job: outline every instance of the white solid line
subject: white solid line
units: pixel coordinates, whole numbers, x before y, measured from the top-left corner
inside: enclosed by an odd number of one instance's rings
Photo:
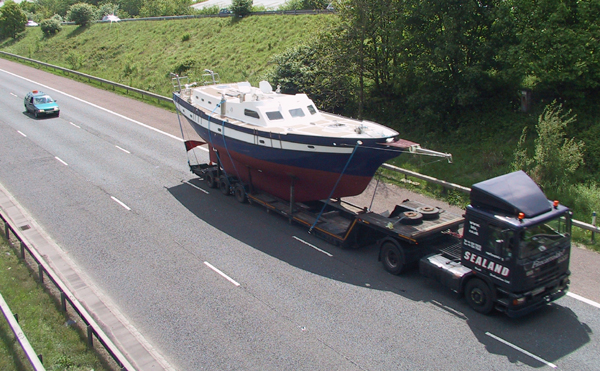
[[[27,135],[22,132],[18,130],[17,131],[18,133],[25,137],[27,137]]]
[[[557,366],[556,365],[545,360],[523,349],[518,347],[503,339],[495,335],[488,332],[485,333],[485,334],[519,351],[553,368],[557,368]]]
[[[205,261],[204,264],[208,266],[211,269],[229,281],[236,286],[240,286],[240,284],[231,278],[215,267],[213,266],[209,263]]]
[[[583,302],[598,308],[600,308],[600,303],[598,303],[589,299],[586,298],[570,292],[567,292],[567,296],[569,296],[577,300],[579,300]]]
[[[72,122],[69,122],[71,125],[77,128],[81,128],[81,127],[77,125]]]
[[[120,147],[116,145],[115,146],[115,147],[124,152],[130,154],[131,152]]]
[[[158,129],[120,114],[79,98],[66,93],[57,89],[51,87],[15,74],[4,70],[0,69],[0,71],[8,74],[36,84],[42,87],[62,94],[71,98],[87,104],[94,107],[129,121],[133,123],[146,128],[167,136],[176,140],[183,142],[184,140],[176,136],[170,134]]]
[[[55,156],[56,161],[57,160],[66,166],[68,166],[68,164],[64,161],[58,157]]]
[[[303,240],[295,236],[292,236],[292,237],[300,242],[301,242],[324,254],[328,255],[330,257],[334,256],[333,255]]]
[[[187,181],[184,182],[184,183],[189,185],[194,188],[203,192],[206,194],[210,194],[209,192],[191,183]]]
[[[129,211],[132,209],[130,208],[125,204],[124,203],[113,196],[111,196],[111,200],[112,199],[123,207]]]

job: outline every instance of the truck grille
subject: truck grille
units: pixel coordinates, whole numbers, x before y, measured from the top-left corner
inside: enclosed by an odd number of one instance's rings
[[[539,272],[535,272],[535,283],[538,284],[554,279],[560,275],[560,269],[556,260],[552,262],[545,265]]]

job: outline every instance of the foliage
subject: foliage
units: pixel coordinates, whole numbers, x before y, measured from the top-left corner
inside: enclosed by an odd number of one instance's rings
[[[294,10],[298,10],[321,9],[325,9],[330,2],[327,0],[287,0],[283,5],[279,6],[279,10],[285,10],[283,11]]]
[[[583,152],[584,142],[577,142],[572,138],[565,138],[565,131],[568,125],[575,121],[575,116],[572,116],[570,111],[563,114],[562,105],[554,102],[546,107],[540,117],[536,126],[537,136],[534,142],[534,156],[529,156],[525,148],[526,138],[526,129],[524,129],[518,144],[513,165],[514,170],[524,169],[544,190],[555,192],[566,187],[570,182],[572,176],[579,166],[583,165]]]
[[[331,112],[341,112],[348,102],[349,90],[350,83],[343,74],[336,73],[335,68],[337,61],[329,59],[331,53],[325,51],[326,44],[314,44],[304,45],[291,48],[284,53],[275,56],[272,61],[275,65],[275,69],[267,75],[267,79],[281,86],[281,92],[286,94],[305,93],[315,101],[320,109]]]
[[[181,15],[190,14],[192,11],[190,7],[192,3],[191,0],[154,0],[152,1],[146,1],[140,9],[139,15],[142,17],[149,17],[166,16]]]
[[[0,37],[11,37],[15,40],[19,33],[25,31],[26,27],[27,19],[26,15],[14,1],[8,0],[0,9]]]
[[[43,33],[47,36],[50,36],[55,34],[61,31],[62,29],[61,23],[56,19],[52,18],[54,19],[49,19],[43,20],[40,24],[41,29]]]
[[[67,19],[73,22],[77,25],[84,27],[88,25],[95,17],[96,11],[96,7],[90,4],[84,3],[78,3],[71,6],[67,14]]]
[[[103,3],[99,5],[97,11],[96,15],[96,19],[101,20],[104,16],[113,15],[118,15],[117,12],[118,14],[119,5],[115,4],[108,2],[110,3]]]
[[[231,5],[229,8],[232,13],[237,17],[241,17],[245,16],[250,15],[250,14],[252,10],[253,0],[233,0]]]

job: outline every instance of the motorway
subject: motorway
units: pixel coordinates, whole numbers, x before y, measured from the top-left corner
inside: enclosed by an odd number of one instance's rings
[[[205,187],[187,168],[187,159],[175,114],[38,70],[0,59],[0,182],[117,309],[175,370],[520,370],[527,369],[600,370],[600,308],[568,296],[524,318],[514,320],[498,313],[488,316],[479,315],[443,287],[413,271],[397,278],[385,272],[377,260],[377,249],[341,250],[307,234],[305,230],[255,206],[239,203]],[[33,89],[44,90],[58,100],[61,116],[37,119],[24,112],[23,95]],[[582,293],[598,293],[598,287],[582,287]],[[199,161],[207,160],[206,152],[196,151]]]

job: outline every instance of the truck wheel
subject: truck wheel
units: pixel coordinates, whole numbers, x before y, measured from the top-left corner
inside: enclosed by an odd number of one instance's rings
[[[207,184],[209,188],[216,188],[218,184],[217,183],[216,175],[215,172],[211,171],[210,171],[206,174],[205,179]]]
[[[247,200],[246,191],[244,185],[239,182],[234,185],[234,195],[237,201],[241,203],[245,203]]]
[[[226,176],[225,175],[221,175],[221,176],[219,179],[219,188],[221,192],[225,195],[230,195],[230,183]]]
[[[493,308],[493,304],[492,292],[488,285],[482,280],[477,278],[474,278],[467,282],[465,290],[465,294],[467,302],[471,308],[480,313],[485,314],[490,313]]]
[[[391,241],[385,241],[381,247],[382,261],[385,269],[392,274],[397,275],[401,273],[405,267],[406,262],[403,249],[393,242]]]

